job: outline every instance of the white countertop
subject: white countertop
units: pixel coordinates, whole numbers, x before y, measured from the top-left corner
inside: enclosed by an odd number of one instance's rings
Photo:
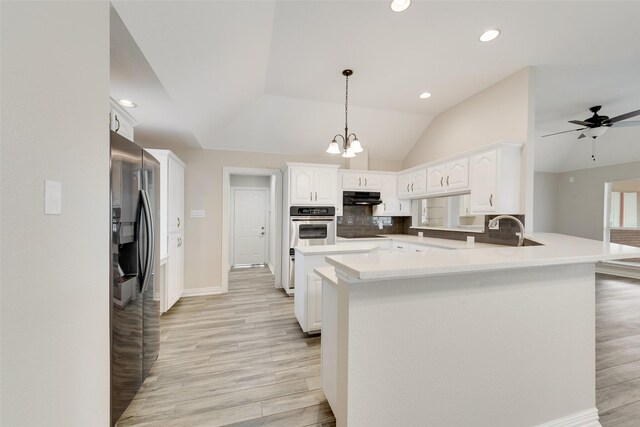
[[[417,244],[446,249],[474,249],[486,247],[503,247],[503,245],[499,245],[483,243],[469,243],[465,241],[428,237],[420,237],[411,235],[399,234],[388,234],[383,237],[361,238],[347,238],[337,237],[337,240],[340,244],[350,242],[369,242],[373,243],[377,241],[391,240],[400,241],[413,244]]]
[[[338,280],[334,268],[330,266],[325,266],[327,267],[319,267],[314,269],[314,272],[323,278],[334,284],[337,284]]]
[[[363,254],[355,254],[333,255],[326,258],[327,263],[355,278],[362,280],[373,280],[485,271],[579,263],[588,263],[606,260],[640,257],[640,248],[636,248],[617,244],[608,244],[598,241],[551,233],[537,233],[525,236],[544,245],[540,246],[517,247],[489,245],[461,251],[455,250],[434,250],[424,253],[398,252],[375,252]]]
[[[332,245],[305,246],[295,247],[296,252],[306,255],[324,255],[339,254],[356,253],[369,252],[379,248],[377,245],[371,243],[353,242],[341,242],[340,244]]]

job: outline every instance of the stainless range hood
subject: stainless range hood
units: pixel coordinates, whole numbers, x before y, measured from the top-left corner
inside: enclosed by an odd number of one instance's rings
[[[373,206],[378,205],[382,203],[379,192],[364,192],[345,191],[343,194],[343,206]]]

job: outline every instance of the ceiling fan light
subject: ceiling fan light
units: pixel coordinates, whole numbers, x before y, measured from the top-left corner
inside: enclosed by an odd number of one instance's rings
[[[338,144],[334,139],[329,145],[326,151],[327,153],[332,154],[340,154],[340,149]]]
[[[354,153],[360,153],[364,150],[363,149],[358,139],[357,138],[353,140],[349,149],[349,151],[353,152]]]

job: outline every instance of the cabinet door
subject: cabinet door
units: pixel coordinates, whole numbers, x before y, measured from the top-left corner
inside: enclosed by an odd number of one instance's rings
[[[302,205],[313,204],[313,186],[314,170],[307,168],[291,168],[290,173],[290,202],[293,206],[297,204]]]
[[[363,188],[370,191],[380,191],[382,187],[382,175],[364,174],[362,177]]]
[[[335,206],[337,201],[337,169],[323,168],[319,168],[314,171],[313,184],[313,204]]]
[[[404,199],[400,200],[396,200],[396,216],[410,216],[411,214],[411,201],[409,200]]]
[[[440,193],[444,192],[446,188],[445,177],[445,165],[438,165],[427,169],[426,188],[427,194],[431,194]],[[414,186],[415,189],[415,183]]]
[[[308,332],[320,331],[322,324],[322,281],[321,277],[311,272],[307,277],[307,316]]]
[[[427,170],[423,169],[413,172],[411,179],[412,187],[412,194],[415,196],[423,194],[426,194],[427,184]]]
[[[497,151],[494,150],[472,156],[471,173],[471,183],[470,206],[471,213],[475,214],[496,212],[497,204],[496,196],[497,184]]]
[[[134,127],[126,118],[122,117],[118,111],[112,108],[111,113],[111,130],[112,130],[131,141],[134,141]]]
[[[169,235],[167,267],[167,280],[166,284],[167,288],[167,310],[181,298],[183,290],[184,276],[184,255],[183,238],[181,234],[175,233]]]
[[[342,173],[342,186],[343,190],[348,191],[359,191],[363,186],[363,179],[360,174],[350,173]]]
[[[469,187],[469,158],[465,158],[446,163],[446,174],[445,183],[448,190],[463,190]]]
[[[412,173],[406,173],[398,176],[398,187],[397,194],[399,198],[408,197],[411,195],[411,187]]]
[[[184,229],[184,169],[182,165],[176,161],[173,157],[169,156],[168,161],[168,195],[167,193],[168,216],[167,220],[169,233],[180,232]]]
[[[465,194],[460,196],[459,213],[460,216],[469,216],[470,214],[470,196],[469,194]]]
[[[380,182],[379,187],[382,204],[374,206],[374,216],[385,216],[392,215],[395,211],[395,205],[397,189],[397,179],[395,175],[379,175]]]

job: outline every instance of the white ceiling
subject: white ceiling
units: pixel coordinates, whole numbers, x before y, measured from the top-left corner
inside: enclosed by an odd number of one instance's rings
[[[139,76],[151,74],[165,91],[163,108],[150,106],[158,101],[147,93],[128,94],[140,105],[133,113],[140,123],[139,130],[160,133],[158,126],[177,127],[176,135],[186,132],[191,138],[183,141],[176,137],[174,143],[195,144],[208,148],[287,153],[321,154],[331,137],[343,128],[344,79],[340,70],[349,67],[356,71],[350,81],[350,130],[356,132],[374,159],[402,160],[434,116],[527,65],[537,67],[536,96],[537,129],[555,131],[572,128],[565,120],[587,118],[590,105],[601,103],[610,116],[640,108],[640,30],[640,2],[501,2],[415,1],[405,13],[391,13],[386,1],[117,1],[113,4],[136,43],[121,48],[135,51],[139,47],[150,67],[145,74],[128,62],[117,66],[134,68]],[[536,169],[561,171],[571,159],[572,141],[553,137],[541,141],[543,157],[536,156]],[[481,44],[476,39],[484,29],[496,26],[502,30],[502,36],[492,43]],[[157,118],[170,114],[180,118],[171,124]],[[434,93],[427,101],[417,97],[423,90]],[[165,114],[152,114],[146,108],[166,109]],[[129,76],[112,71],[112,78],[125,79]]]

